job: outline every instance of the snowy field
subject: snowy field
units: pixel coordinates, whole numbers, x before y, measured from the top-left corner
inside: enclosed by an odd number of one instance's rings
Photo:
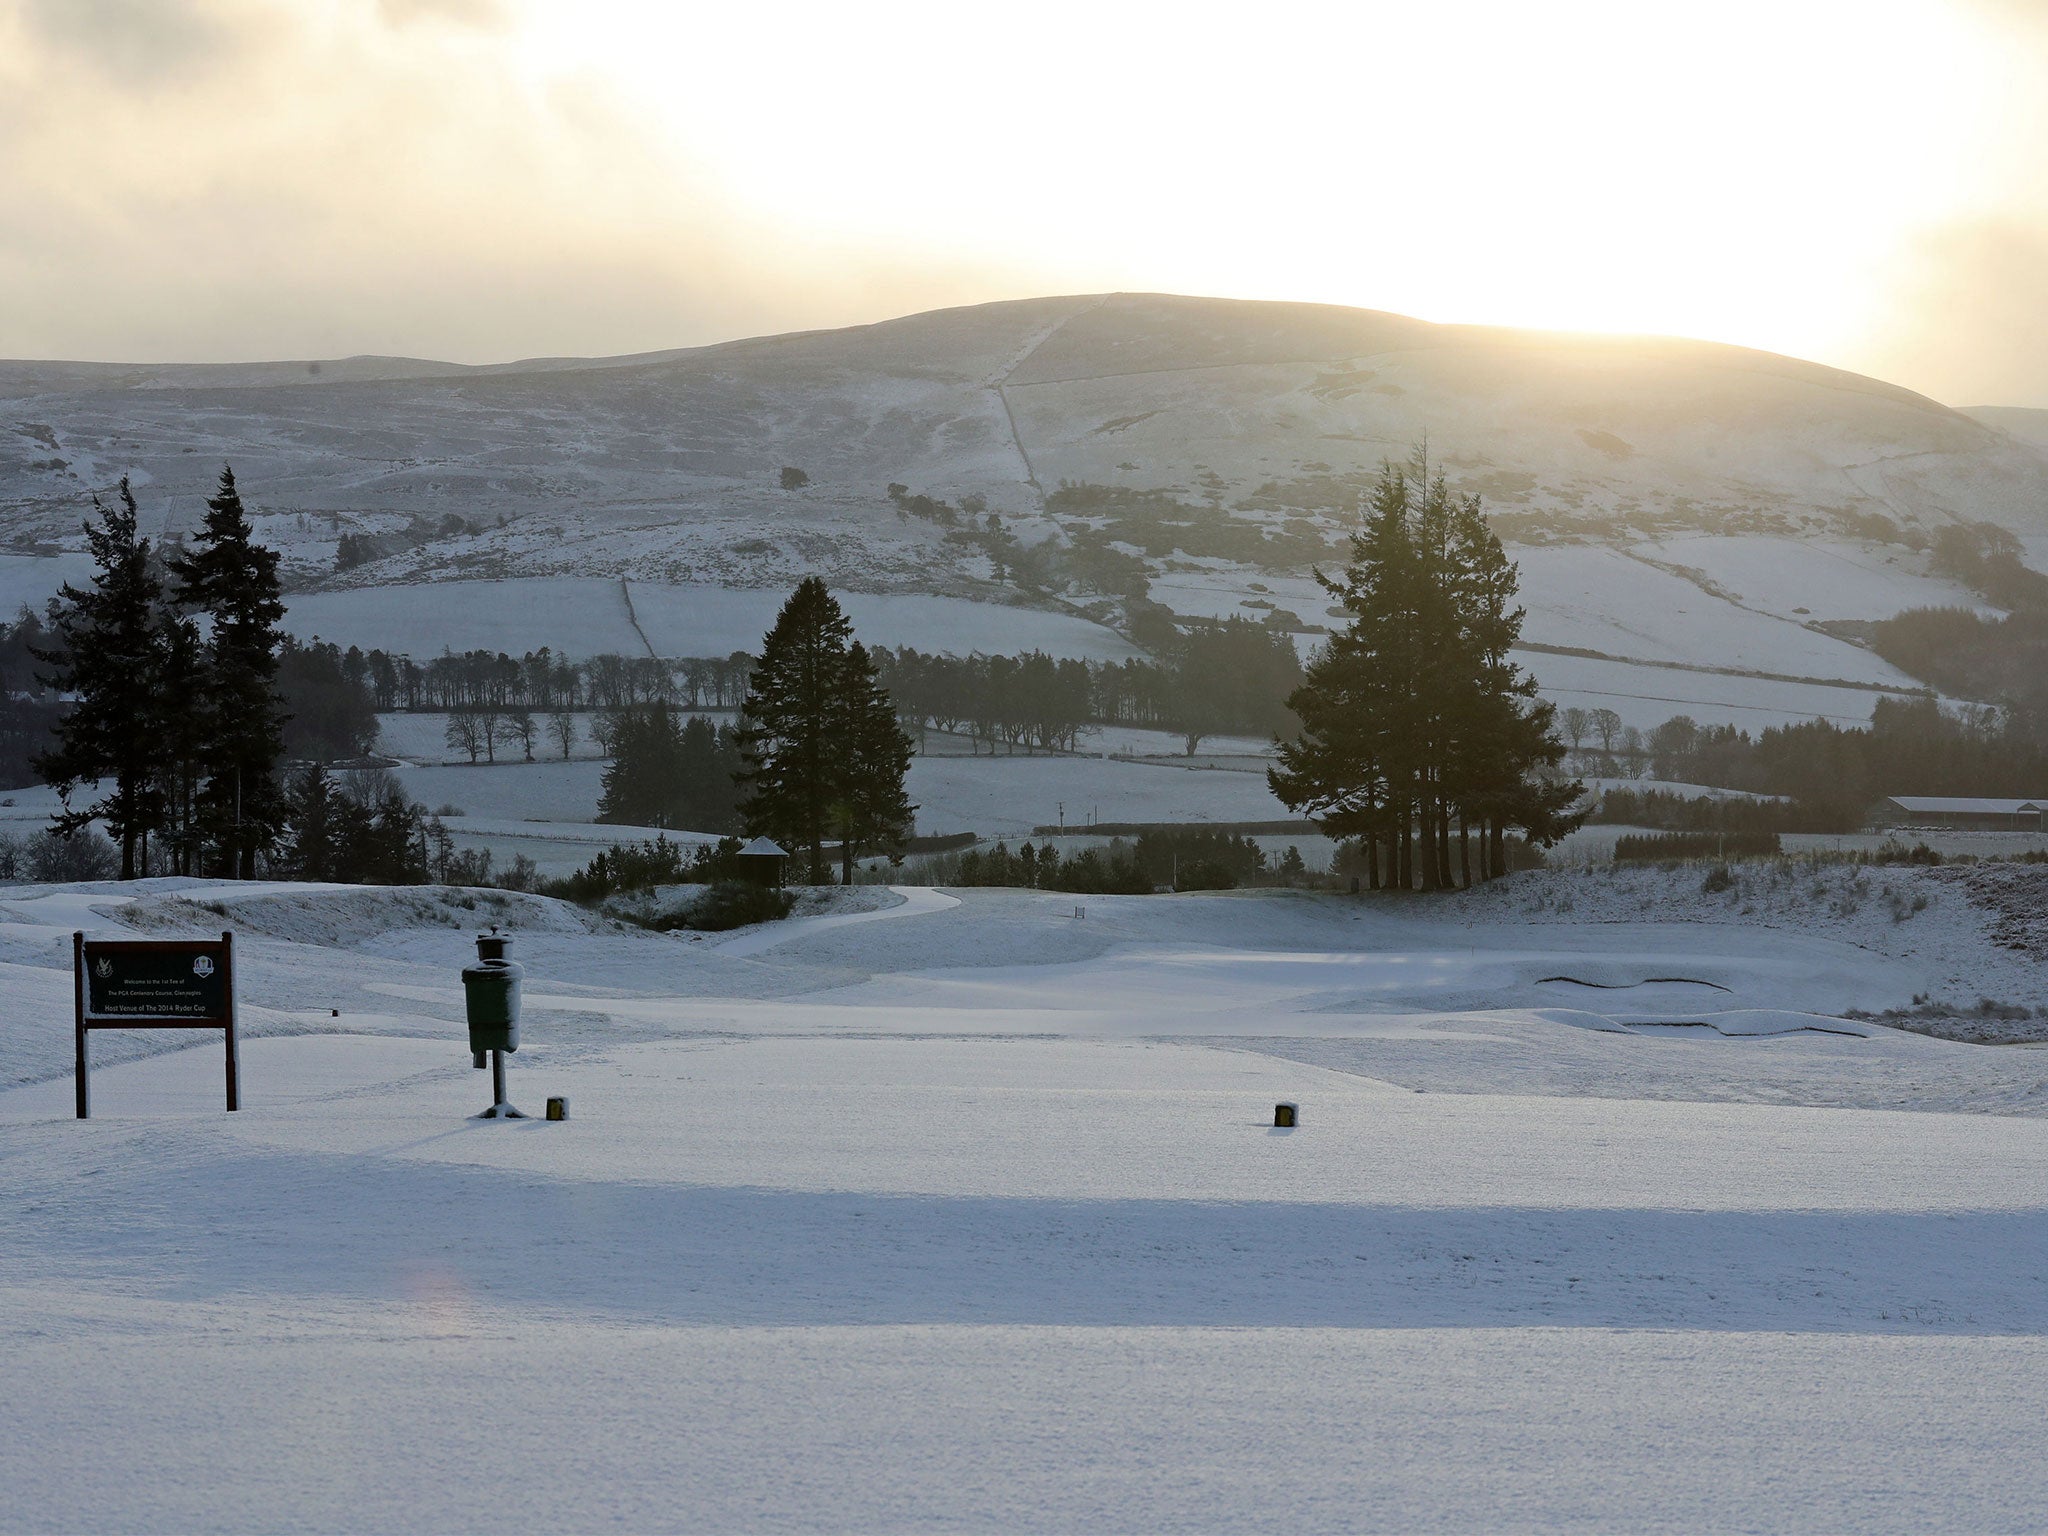
[[[1966,1007],[1983,989],[2039,1007],[2048,869],[1886,871],[1930,899],[1904,922],[1799,884],[1703,904],[1695,873],[1539,874],[1442,902],[1250,893],[1135,899],[907,890],[896,904],[723,936],[651,935],[539,900],[482,893],[213,885],[0,890],[1,1080],[0,1260],[10,1431],[0,1439],[0,1530],[1159,1530],[2019,1530],[2047,1500],[2048,1054],[1938,1042],[1839,1017],[1930,992]],[[144,1037],[96,1036],[95,1120],[70,1119],[69,930],[239,933],[245,998],[244,1111],[220,1114],[217,1042],[142,1059]],[[514,1101],[568,1095],[571,1120],[486,1123],[457,1020],[470,929],[508,921],[530,970]],[[1279,1099],[1302,1104],[1300,1130],[1269,1128]]]
[[[919,755],[912,758],[907,783],[920,834],[974,831],[986,837],[1015,837],[1060,821],[1062,802],[1069,825],[1084,821],[1265,821],[1291,818],[1257,768],[1186,766],[1172,760],[1138,761],[1093,757]],[[453,805],[461,815],[496,824],[516,822],[591,823],[596,814],[605,762],[585,760],[403,766],[392,771],[409,794],[432,809]],[[590,834],[607,842],[615,840],[607,830],[593,827]]]
[[[588,867],[595,857],[615,845],[651,841],[659,837],[686,845],[717,840],[712,835],[624,824],[504,820],[487,817],[453,816],[442,819],[456,849],[461,851],[488,850],[493,858],[494,878],[502,878],[517,857],[529,858],[541,879],[564,878]]]
[[[1910,608],[1949,606],[1996,613],[1966,587],[1928,571],[1927,558],[1896,547],[1841,540],[1696,535],[1638,544],[1630,548],[1638,556],[1691,571],[1745,606],[1795,620],[1884,619]]]
[[[400,767],[391,771],[409,795],[434,811],[452,806],[457,814],[499,821],[593,822],[596,816],[605,763],[594,759],[564,761],[540,759],[533,763],[451,764]]]
[[[1280,576],[1244,566],[1213,560],[1210,569],[1173,570],[1151,579],[1148,596],[1180,615],[1222,619],[1236,616],[1260,621],[1268,609],[1256,605],[1265,604],[1291,612],[1307,623],[1327,626],[1337,622],[1326,613],[1334,601],[1313,578]],[[1334,550],[1329,572],[1334,575],[1342,557]]]
[[[473,648],[519,655],[545,646],[576,659],[595,655],[724,656],[736,651],[757,651],[789,590],[660,584],[589,577],[532,577],[503,580],[451,581],[292,595],[285,627],[300,638],[408,652],[419,659]],[[1118,660],[1141,653],[1116,633],[1074,615],[937,596],[835,592],[862,642],[928,651],[1013,653],[1038,649],[1059,657]]]
[[[411,764],[470,764],[468,751],[447,745],[448,713],[422,712],[385,712],[378,716],[377,752]],[[533,751],[537,762],[563,762],[560,748],[552,733],[552,717],[547,711],[531,711],[538,727]],[[591,712],[575,712],[571,716],[576,730],[569,760],[598,758],[601,750],[590,734]],[[523,761],[518,744],[500,744],[496,751],[501,762]]]
[[[1731,724],[1755,734],[1768,727],[1822,718],[1846,726],[1867,726],[1881,692],[1800,681],[1790,682],[1590,658],[1517,651],[1514,659],[1538,679],[1540,695],[1562,707],[1611,708],[1628,724],[1647,730],[1680,713],[1703,725]]]
[[[82,586],[92,580],[95,568],[91,556],[81,553],[68,553],[50,556],[0,555],[0,620],[10,624],[23,606],[40,612],[49,599],[55,597],[66,583]]]
[[[1617,547],[1560,545],[1516,550],[1523,577],[1520,599],[1528,610],[1522,638],[1535,643],[1593,649],[1611,655],[1729,667],[1911,688],[1916,682],[1870,652],[1804,626],[1803,618],[1743,606]]]
[[[1224,822],[1286,820],[1293,815],[1271,792],[1263,771],[1181,766],[1170,761],[1127,762],[1114,759],[1065,757],[1018,757],[972,758],[921,756],[912,759],[907,785],[921,831],[936,833],[971,830],[987,837],[1027,835],[1035,825],[1058,825],[1062,812],[1070,827],[1085,819],[1103,822]]]
[[[1912,688],[1916,682],[1868,651],[1806,626],[1829,619],[1882,619],[1909,607],[1963,606],[1991,612],[1965,588],[1925,571],[1925,557],[1857,542],[1703,535],[1630,545],[1566,544],[1515,547],[1510,553],[1521,570],[1526,640],[1537,644],[1593,650],[1613,656]],[[1267,575],[1246,567],[1211,561],[1212,569],[1176,570],[1152,580],[1151,597],[1185,616],[1260,618],[1268,603],[1325,626],[1343,622],[1327,613],[1331,600],[1312,579]]]

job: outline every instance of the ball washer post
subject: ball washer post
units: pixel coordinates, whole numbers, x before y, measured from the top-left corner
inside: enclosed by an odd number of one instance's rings
[[[517,1050],[523,968],[508,958],[511,937],[500,934],[494,924],[489,934],[477,934],[478,961],[462,970],[470,1046],[475,1068],[482,1069],[488,1054],[492,1070],[493,1104],[472,1118],[490,1120],[529,1118],[509,1103],[506,1089],[504,1055]]]

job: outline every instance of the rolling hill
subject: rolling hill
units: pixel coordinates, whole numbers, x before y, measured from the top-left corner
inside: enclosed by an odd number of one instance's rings
[[[1680,711],[1753,723],[1807,713],[1859,718],[1876,690],[1911,686],[1838,624],[1971,595],[1929,573],[1923,545],[1944,524],[1989,520],[2048,550],[2048,442],[2025,412],[1959,412],[1885,382],[1717,343],[1524,333],[1322,306],[1122,294],[1024,300],[922,314],[873,325],[611,359],[545,359],[480,368],[395,358],[220,365],[0,364],[0,598],[31,599],[74,570],[87,497],[131,473],[153,532],[190,528],[221,460],[232,461],[295,590],[295,624],[335,639],[400,646],[720,651],[752,643],[776,593],[807,572],[877,598],[874,640],[1112,655],[1139,596],[1183,615],[1261,615],[1313,642],[1326,617],[1309,568],[1337,557],[1359,493],[1381,463],[1422,441],[1460,488],[1478,491],[1524,569],[1531,662],[1551,692],[1611,702],[1645,723]],[[369,558],[337,571],[342,536]]]

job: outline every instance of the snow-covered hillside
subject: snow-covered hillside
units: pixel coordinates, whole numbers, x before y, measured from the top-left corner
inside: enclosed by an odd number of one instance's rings
[[[2029,1529],[2048,1495],[2043,1465],[2048,1055],[1925,1039],[1838,1015],[1988,985],[2030,1009],[2047,999],[2027,943],[2048,869],[1891,871],[1932,900],[1897,923],[1801,888],[1701,904],[1694,873],[1641,870],[1608,901],[1592,876],[1526,876],[1444,901],[1259,894],[1087,899],[1002,891],[937,892],[724,938],[629,930],[548,901],[478,892],[202,885],[0,891],[0,1172],[0,1321],[8,1383],[0,1526],[29,1530],[690,1529],[977,1530]],[[237,930],[244,999],[243,1111],[220,1113],[219,1043],[96,1036],[95,1119],[70,1118],[69,934],[73,927],[156,936]],[[567,1123],[471,1121],[487,1095],[465,1052],[458,971],[482,922],[510,923],[529,977],[514,1102],[568,1096]],[[1271,1128],[1280,1100],[1301,1105],[1299,1130]]]
[[[222,460],[231,460],[295,588],[291,624],[300,634],[404,649],[719,654],[755,645],[778,596],[814,572],[845,592],[868,639],[923,648],[1125,655],[1123,590],[1135,578],[1178,614],[1259,617],[1314,643],[1330,618],[1309,566],[1335,559],[1371,473],[1421,440],[1460,488],[1479,492],[1524,570],[1531,669],[1560,700],[1609,703],[1641,725],[1675,712],[1751,725],[1807,714],[1866,719],[1874,692],[1911,686],[1838,625],[1973,598],[1929,570],[1925,540],[1956,520],[1998,522],[2048,549],[2048,442],[2029,413],[1960,413],[1881,382],[1789,359],[1706,343],[1573,337],[1430,324],[1366,310],[1123,294],[1025,300],[679,352],[469,368],[399,358],[197,367],[0,363],[0,601],[34,601],[80,573],[78,524],[90,493],[132,474],[152,532],[189,530]],[[990,560],[987,515],[1042,557],[1027,582]],[[1583,653],[1611,671],[1597,683],[1553,659],[1557,647]],[[365,564],[335,570],[344,533],[373,544]],[[949,503],[945,518],[912,514],[918,495]],[[1751,673],[1779,674],[1772,697],[1758,696]]]

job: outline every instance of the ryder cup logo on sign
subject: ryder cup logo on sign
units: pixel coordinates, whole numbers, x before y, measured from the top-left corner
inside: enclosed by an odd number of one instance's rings
[[[95,975],[103,981],[112,978],[114,968],[111,959],[101,956],[95,962],[94,967]]]
[[[200,955],[194,959],[192,966],[193,974],[202,980],[211,976],[215,968],[214,963],[210,957],[205,955]]]

